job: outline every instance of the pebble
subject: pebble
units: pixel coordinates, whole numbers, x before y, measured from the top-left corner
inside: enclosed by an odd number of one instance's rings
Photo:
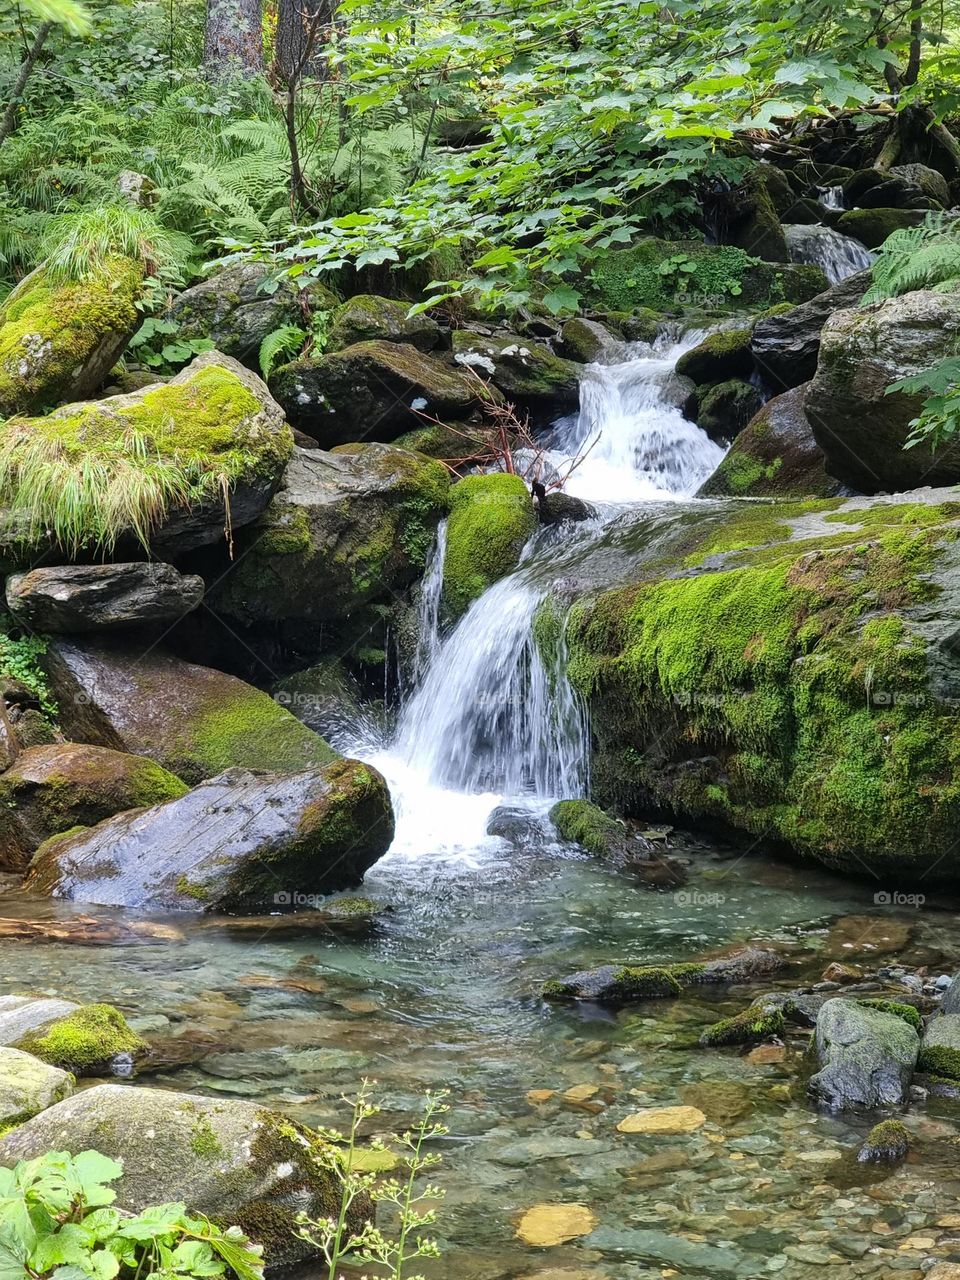
[[[707,1118],[703,1111],[693,1106],[678,1106],[674,1107],[656,1108],[631,1114],[623,1119],[617,1126],[617,1130],[622,1133],[633,1134],[657,1133],[662,1134],[679,1134],[693,1132],[706,1123]]]

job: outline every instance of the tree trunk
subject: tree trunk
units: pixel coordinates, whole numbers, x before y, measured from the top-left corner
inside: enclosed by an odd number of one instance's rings
[[[11,96],[0,122],[0,146],[13,132],[16,122],[16,111],[29,78],[39,57],[45,42],[54,24],[50,22],[44,22],[39,29],[33,43],[22,61],[16,81],[11,92]]]
[[[234,75],[253,76],[263,71],[263,52],[261,0],[207,0],[204,46],[204,66],[209,79],[219,81]]]

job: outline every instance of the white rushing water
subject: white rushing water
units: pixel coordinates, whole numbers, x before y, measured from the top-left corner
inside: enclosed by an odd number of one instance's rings
[[[831,284],[836,284],[871,265],[876,255],[854,238],[846,236],[831,228],[817,224],[810,225],[795,224],[784,227],[792,261],[820,266]]]
[[[581,545],[600,538],[627,505],[673,502],[690,497],[721,460],[724,451],[682,415],[679,405],[685,386],[673,373],[678,357],[704,337],[700,332],[622,348],[620,362],[586,367],[579,414],[556,425],[549,462],[563,474],[577,456],[582,459],[564,489],[596,505],[598,514],[565,535],[543,529],[533,536],[516,571],[487,590],[447,635],[441,629],[441,595],[445,529],[442,525],[421,589],[419,607],[420,636],[412,690],[405,695],[392,741],[376,749],[368,743],[343,744],[379,768],[388,779],[398,819],[392,856],[470,859],[482,855],[490,813],[502,803],[543,814],[553,800],[586,793],[589,737],[585,709],[562,673],[562,643],[558,670],[547,670],[533,639],[536,608],[551,590],[551,569],[560,574],[557,536],[577,539]]]

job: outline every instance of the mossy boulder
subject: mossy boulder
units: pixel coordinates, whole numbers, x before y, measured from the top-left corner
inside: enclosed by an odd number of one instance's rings
[[[781,498],[830,497],[842,491],[841,483],[826,474],[824,455],[816,441],[804,410],[805,385],[775,397],[766,403],[738,435],[716,470],[701,487],[698,496],[763,497]]]
[[[803,302],[827,288],[827,280],[820,268],[797,264],[764,262],[733,245],[709,245],[697,240],[668,241],[649,237],[628,248],[608,253],[594,266],[589,280],[583,284],[589,302],[612,311],[632,312],[644,308],[660,311],[686,305],[728,310],[769,306],[782,301]]]
[[[95,547],[111,550],[115,543],[148,543],[158,550],[172,549],[177,553],[224,540],[226,525],[237,529],[257,517],[270,500],[293,449],[293,437],[264,383],[239,363],[214,351],[198,357],[174,378],[127,395],[63,406],[45,417],[10,419],[0,427],[6,462],[1,499],[10,509],[4,540],[26,543],[24,558],[34,565],[37,547],[52,543],[69,552]],[[61,501],[62,491],[80,495],[67,505]]]
[[[148,757],[191,785],[233,766],[292,773],[336,758],[330,747],[267,694],[230,675],[179,659],[155,647],[148,651],[118,642],[91,642],[82,646],[60,639],[50,643],[45,656],[64,731],[73,739]]]
[[[393,442],[394,447],[422,454],[433,459],[441,459],[452,466],[459,466],[481,458],[492,457],[501,443],[499,429],[479,422],[445,424],[441,423],[427,424],[398,436]]]
[[[437,526],[447,509],[449,474],[440,463],[419,454],[380,444],[346,445],[332,452],[297,450],[280,488],[263,517],[239,538],[236,566],[211,593],[208,603],[216,612],[245,625],[269,622],[346,622],[371,605],[392,600],[422,574]]]
[[[622,855],[627,839],[626,825],[587,800],[565,800],[557,803],[551,808],[549,816],[559,835],[564,839],[580,845],[596,856],[605,857]]]
[[[69,565],[37,568],[8,578],[5,585],[7,607],[15,622],[32,632],[59,633],[76,633],[173,623],[197,607],[203,598],[203,579],[196,575],[182,575],[171,565],[159,561],[148,563]]]
[[[772,193],[777,192],[781,206],[788,202],[789,183],[781,172],[779,184],[771,171],[768,175],[765,167],[759,166],[747,173],[741,182],[734,184],[705,184],[709,193],[705,199],[709,220],[716,227],[720,244],[737,246],[752,256],[768,262],[788,263],[790,256],[784,232]]]
[[[422,351],[430,351],[438,345],[441,331],[435,320],[424,312],[410,318],[408,304],[396,300],[372,295],[360,294],[352,297],[334,311],[329,335],[324,348],[327,353],[336,352],[360,342],[379,340],[409,344]]]
[[[713,1047],[736,1045],[757,1044],[769,1039],[782,1036],[786,1027],[785,1009],[781,1006],[768,1006],[761,1000],[740,1013],[714,1023],[701,1034],[700,1044]]]
[[[901,1121],[893,1119],[887,1119],[872,1127],[858,1152],[857,1158],[860,1163],[896,1164],[905,1159],[909,1149],[909,1132]]]
[[[697,385],[750,375],[753,369],[753,357],[751,351],[751,329],[723,329],[709,335],[699,344],[682,355],[675,366],[677,374],[689,378]]]
[[[950,1079],[960,1080],[960,1013],[941,1013],[932,1018],[923,1034],[918,1065],[919,1070]]]
[[[94,393],[120,355],[141,320],[136,305],[143,286],[143,267],[128,258],[108,258],[96,272],[78,281],[57,278],[43,265],[21,281],[0,305],[0,417],[40,411],[68,398],[80,399]]]
[[[0,1049],[0,1126],[4,1130],[21,1123],[70,1096],[74,1090],[75,1080],[71,1073],[49,1065],[32,1055],[17,1049],[6,1047]]]
[[[326,655],[307,668],[283,678],[275,685],[272,692],[274,699],[315,732],[324,737],[340,733],[361,723],[365,713],[359,685],[347,669],[341,659],[333,655]]]
[[[514,335],[488,335],[463,329],[452,334],[454,357],[458,364],[489,380],[510,402],[519,404],[533,411],[556,413],[575,410],[579,403],[579,387],[582,365],[556,355],[544,344]]]
[[[537,520],[530,493],[521,477],[511,474],[468,475],[450,490],[450,512],[443,569],[443,599],[449,614],[457,617],[494,582],[508,574],[517,564],[524,546],[536,527]]]
[[[734,378],[700,388],[697,398],[696,420],[701,429],[714,440],[734,440],[762,407],[762,396],[755,386],[739,378]]]
[[[339,1217],[340,1189],[334,1174],[321,1168],[312,1158],[310,1144],[318,1139],[293,1121],[248,1101],[216,1099],[169,1090],[103,1084],[81,1092],[38,1115],[0,1139],[0,1162],[5,1168],[52,1150],[96,1150],[123,1163],[124,1176],[117,1184],[117,1208],[135,1213],[153,1205],[182,1200],[192,1212],[204,1214],[224,1226],[237,1224],[263,1247],[268,1267],[284,1267],[307,1259],[313,1251],[297,1235],[297,1215],[304,1212],[313,1220]],[[363,1197],[355,1203],[347,1219],[352,1229],[359,1229],[371,1208]]]
[[[329,355],[299,359],[276,370],[269,385],[293,424],[314,437],[324,448],[364,440],[392,441],[402,433],[423,425],[424,417],[448,420],[468,417],[494,394],[483,382],[449,360],[419,351],[414,346],[383,340],[364,341]]]
[[[825,454],[828,473],[863,492],[898,491],[926,485],[952,484],[960,480],[960,453],[951,440],[933,452],[929,446],[905,449],[913,419],[918,416],[928,392],[887,392],[895,381],[925,371],[955,351],[960,331],[960,295],[921,289],[865,307],[836,312],[823,328],[817,369],[803,402],[817,443]]]
[[[871,249],[879,248],[893,231],[919,226],[927,215],[923,211],[895,208],[853,208],[843,213],[836,223],[836,229],[843,234],[853,237]]]
[[[20,753],[12,766],[0,776],[0,866],[13,870],[24,870],[32,854],[47,838],[77,826],[90,826],[121,811],[146,806],[185,794],[186,784],[151,759],[96,746],[76,743],[59,743],[28,748]]]
[[[709,985],[754,983],[767,979],[785,967],[783,956],[771,949],[745,946],[726,955],[702,961],[638,965],[634,964],[608,964],[550,980],[543,988],[544,999],[586,1001],[617,1005],[645,999],[675,997],[688,988]]]
[[[562,355],[568,359],[582,363],[592,363],[612,359],[623,346],[623,338],[599,321],[579,316],[566,321],[562,327],[560,350]]]
[[[834,868],[879,875],[895,870],[904,878],[960,882],[955,832],[960,824],[960,667],[955,638],[960,631],[960,602],[954,584],[960,557],[960,507],[952,490],[932,490],[911,501],[849,499],[705,510],[675,525],[672,548],[663,530],[656,563],[646,565],[637,582],[576,602],[567,623],[568,670],[574,686],[588,701],[594,748],[591,779],[596,801],[628,816],[657,812],[779,841]]]
[[[810,1093],[836,1111],[897,1105],[905,1101],[917,1059],[920,1043],[917,1032],[898,1016],[843,999],[831,999],[823,1005],[817,1018],[814,1050],[819,1069],[809,1080]]]
[[[945,208],[950,208],[952,201],[949,184],[942,174],[934,168],[919,162],[893,166],[888,170],[889,174],[903,180],[916,188],[923,194]]]
[[[49,840],[36,852],[25,884],[32,890],[76,902],[139,908],[255,913],[297,906],[299,894],[307,898],[357,886],[368,868],[385,853],[393,838],[393,815],[386,782],[376,770],[353,760],[341,760],[292,774],[251,773],[240,769],[227,770],[181,797],[110,818],[92,828]]]
[[[76,1077],[131,1074],[137,1058],[146,1052],[146,1044],[128,1025],[122,1013],[109,1004],[92,1004],[82,1006],[45,1026],[30,1032],[20,1040],[17,1047],[50,1065],[69,1072]]]
[[[870,271],[862,271],[827,289],[808,301],[794,307],[773,309],[761,317],[753,327],[751,347],[757,371],[774,395],[809,381],[816,371],[822,329],[834,311],[857,306],[872,281]]]

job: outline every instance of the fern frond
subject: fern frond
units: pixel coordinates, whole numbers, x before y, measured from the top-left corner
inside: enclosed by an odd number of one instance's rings
[[[917,227],[894,231],[881,246],[872,267],[872,285],[863,298],[864,305],[914,290],[948,286],[955,281],[960,281],[960,220],[949,220],[940,215],[929,215],[924,223]]]
[[[260,368],[264,380],[268,380],[276,364],[278,357],[282,355],[297,355],[307,337],[306,331],[295,325],[284,325],[266,335],[260,345],[258,355]]]

